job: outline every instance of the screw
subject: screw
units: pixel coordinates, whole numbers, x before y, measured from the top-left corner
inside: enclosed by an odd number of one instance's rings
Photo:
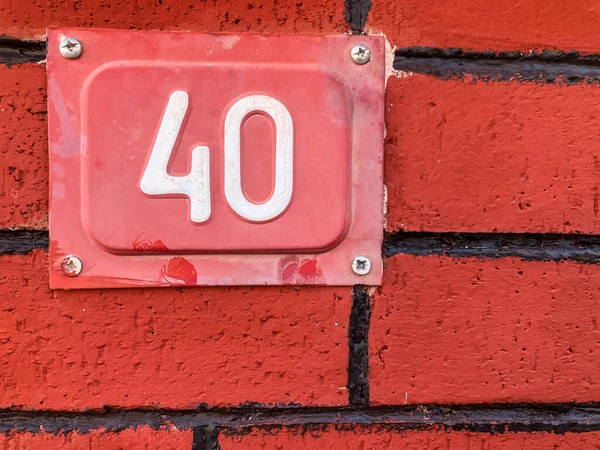
[[[371,262],[369,258],[365,256],[360,255],[355,257],[352,263],[352,268],[354,272],[358,275],[365,275],[369,273],[371,269]]]
[[[82,51],[82,46],[80,42],[76,38],[68,37],[62,37],[60,44],[60,52],[62,56],[68,59],[76,59],[81,55]]]
[[[367,63],[370,59],[371,55],[370,50],[366,45],[362,44],[358,44],[352,47],[351,54],[353,61],[357,64],[362,65]]]
[[[82,261],[77,257],[73,255],[68,255],[62,260],[61,265],[61,269],[64,275],[70,277],[74,277],[78,276],[81,272],[83,267]]]

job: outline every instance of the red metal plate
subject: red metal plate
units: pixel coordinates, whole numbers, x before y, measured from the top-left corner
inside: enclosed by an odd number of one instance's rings
[[[51,287],[56,288],[185,285],[310,284],[327,285],[380,284],[382,269],[383,191],[382,174],[385,46],[382,37],[348,36],[283,36],[229,35],[72,29],[48,31],[48,86],[51,183],[50,228]],[[66,59],[60,53],[60,40],[66,36],[78,38],[84,50],[78,59]],[[76,255],[84,265],[78,277],[65,277],[60,266],[66,255]],[[371,50],[371,60],[362,66],[353,62],[349,52],[359,42]],[[371,272],[360,276],[352,270],[352,260],[362,254],[371,260]]]

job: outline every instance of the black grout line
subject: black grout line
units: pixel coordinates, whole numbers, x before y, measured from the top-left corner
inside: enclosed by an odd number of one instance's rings
[[[462,78],[466,75],[485,81],[528,81],[542,83],[556,83],[575,84],[583,82],[592,83],[600,82],[600,54],[581,54],[576,51],[552,51],[530,52],[508,51],[499,52],[485,51],[465,51],[454,48],[412,47],[397,49],[395,53],[394,68],[401,71],[421,73],[446,79],[455,78]],[[28,62],[37,63],[45,60],[46,42],[23,40],[6,36],[0,36],[0,63],[9,66]],[[345,0],[345,10],[346,20],[354,34],[362,34],[371,8],[371,0]]]
[[[218,441],[219,428],[212,425],[208,425],[206,426],[201,426],[193,428],[193,433],[192,446],[191,450],[219,450],[220,448]]]
[[[319,428],[329,425],[351,429],[357,426],[374,426],[391,430],[426,430],[432,427],[485,433],[526,432],[550,432],[560,434],[568,432],[586,432],[600,430],[600,403],[574,404],[488,404],[466,405],[420,405],[361,408],[250,408],[192,411],[156,410],[139,410],[92,412],[65,412],[0,410],[0,433],[18,432],[45,433],[67,433],[73,431],[84,433],[99,429],[116,432],[126,429],[147,426],[153,429],[176,428],[180,430],[193,430],[195,449],[218,449],[217,435],[219,431],[242,433],[254,427],[275,428],[300,426],[308,429]]]
[[[457,49],[447,48],[413,47],[399,49],[395,51],[394,69],[402,71],[432,75],[443,79],[462,78],[466,75],[485,81],[523,81],[543,83],[554,83],[575,84],[583,82],[592,83],[600,82],[600,54],[582,55],[575,51],[567,52],[548,51],[523,53],[515,51],[499,52],[468,52]]]
[[[372,4],[371,0],[345,0],[345,18],[351,29],[353,34],[362,34],[364,30]]]
[[[364,407],[368,406],[370,402],[369,381],[369,368],[368,337],[370,322],[370,297],[366,286],[358,285],[353,288],[353,293],[352,297],[353,301],[349,320],[348,333],[349,354],[348,369],[348,393],[349,405],[357,407]]]
[[[600,264],[600,235],[556,234],[479,233],[439,233],[417,232],[386,233],[383,243],[383,255],[388,258],[398,254],[407,254],[419,256],[435,255],[462,258],[493,258],[516,257],[524,260],[541,261],[572,261],[591,264]],[[353,368],[348,370],[358,377],[352,380],[352,386],[360,386],[358,373],[369,369],[360,360],[360,343],[365,342],[368,325],[365,314],[369,314],[368,295],[365,287],[355,286],[353,293],[353,314],[350,321],[351,340],[348,345],[356,347],[356,353],[350,355]],[[26,254],[35,249],[47,249],[49,244],[48,232],[44,230],[12,230],[0,229],[0,254]]]
[[[578,65],[600,66],[600,54],[583,54],[576,51],[556,51],[552,50],[532,51],[523,52],[521,51],[466,51],[459,48],[447,48],[425,47],[415,47],[397,48],[394,55],[398,58],[418,58],[458,60],[466,61],[471,60],[527,61],[529,62],[552,63],[566,63]]]
[[[49,245],[49,238],[48,231],[44,230],[12,230],[0,229],[0,254],[26,254],[35,249],[47,249]]]
[[[45,41],[34,41],[22,40],[15,38],[0,35],[0,64],[8,65],[8,66],[30,62],[31,63],[37,63],[43,61],[46,56],[46,45]]]
[[[469,233],[408,233],[400,232],[385,235],[383,246],[383,253],[386,258],[398,254],[409,254],[419,256],[436,255],[458,257],[492,258],[515,257],[525,260],[538,261],[558,261],[567,260],[592,264],[600,264],[600,236],[590,235],[523,234]]]

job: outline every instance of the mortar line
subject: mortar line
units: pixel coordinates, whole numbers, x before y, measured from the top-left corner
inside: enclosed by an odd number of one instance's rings
[[[369,360],[368,337],[370,322],[370,296],[366,287],[361,285],[357,285],[353,287],[352,300],[352,306],[349,319],[348,334],[349,355],[348,364],[348,398],[350,406],[363,407],[369,406],[370,401],[369,376]]]
[[[219,428],[212,425],[207,425],[203,426],[193,427],[192,438],[192,445],[191,450],[218,450],[220,447],[218,442]]]
[[[389,258],[399,254],[422,256],[432,255],[471,258],[492,258],[515,257],[525,260],[540,261],[572,261],[591,264],[600,264],[600,235],[504,233],[460,233],[412,232],[386,233],[382,248],[384,256]],[[12,230],[0,229],[0,254],[26,254],[35,249],[48,250],[49,238],[47,230]],[[359,291],[355,288],[353,298]]]
[[[0,35],[0,64],[11,66],[16,64],[29,63],[38,63],[44,61],[46,54],[46,41],[30,40],[26,40]]]
[[[113,432],[145,426],[155,429],[195,430],[198,442],[215,442],[218,429],[239,433],[254,428],[308,427],[321,428],[328,425],[351,429],[356,426],[375,426],[393,431],[412,430],[424,430],[435,428],[486,433],[527,432],[551,432],[559,434],[569,432],[586,432],[600,430],[600,403],[573,404],[555,403],[551,404],[480,404],[456,406],[446,405],[417,405],[359,408],[261,408],[219,409],[199,411],[151,410],[133,410],[94,412],[17,411],[7,410],[0,411],[0,433],[19,432],[66,433],[72,431],[84,433],[99,429]]]
[[[498,258],[513,257],[531,261],[571,261],[592,264],[600,264],[600,236],[594,235],[577,235],[506,233],[456,233],[399,232],[386,234],[383,243],[383,255],[388,258],[400,254],[406,254],[418,256],[434,255],[461,258]]]
[[[574,51],[569,52],[546,51],[525,53],[517,51],[495,52],[487,52],[464,51],[460,49],[447,48],[411,47],[396,50],[393,66],[395,70],[411,73],[417,73],[434,76],[442,79],[463,78],[467,75],[483,81],[522,81],[548,84],[555,83],[567,84],[590,83],[600,82],[600,55],[596,54],[584,55]]]
[[[372,4],[371,0],[345,0],[345,19],[351,29],[352,33],[356,35],[360,34],[364,34],[364,29]]]

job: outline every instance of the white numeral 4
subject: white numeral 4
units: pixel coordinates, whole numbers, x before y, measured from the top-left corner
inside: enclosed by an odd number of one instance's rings
[[[210,190],[209,147],[199,146],[193,149],[191,169],[189,175],[176,177],[168,174],[167,166],[188,108],[188,93],[181,91],[176,91],[169,98],[158,132],[150,157],[140,183],[140,187],[143,192],[150,195],[181,194],[188,196],[190,200],[190,214],[192,222],[204,222],[211,216]]]
[[[238,100],[230,109],[225,118],[224,159],[224,174],[225,196],[232,209],[240,216],[250,221],[259,222],[271,220],[285,211],[291,201],[293,188],[293,123],[290,113],[282,103],[268,96],[260,95],[252,95]],[[140,183],[141,190],[148,195],[180,194],[188,196],[191,202],[190,211],[191,221],[200,223],[209,219],[211,211],[209,148],[205,146],[197,146],[192,152],[192,167],[189,175],[176,177],[167,174],[167,166],[188,108],[188,96],[186,92],[176,91],[169,98],[150,157]],[[275,187],[273,194],[265,203],[257,204],[250,202],[243,193],[241,183],[241,127],[244,119],[254,111],[266,113],[274,120],[276,128]]]

